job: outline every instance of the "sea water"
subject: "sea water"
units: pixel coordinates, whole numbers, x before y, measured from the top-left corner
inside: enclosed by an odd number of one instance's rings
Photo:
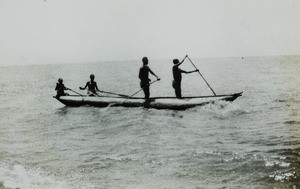
[[[99,108],[85,106],[76,108],[66,107],[54,98],[57,79],[61,77],[67,87],[84,94],[78,87],[83,87],[89,79],[89,75],[93,73],[100,89],[106,91],[130,95],[139,90],[138,70],[142,64],[141,60],[134,61],[18,66],[0,67],[0,188],[40,189],[67,188],[73,189],[120,188],[164,188],[168,189],[179,188],[300,188],[300,174],[300,57],[291,56],[287,57],[259,57],[191,59],[217,94],[227,94],[243,92],[243,96],[231,103],[223,102],[190,109],[183,111],[115,107]],[[151,85],[151,96],[175,96],[172,86],[172,60],[152,60],[149,56],[149,66],[162,80]],[[198,73],[183,74],[182,89],[183,96],[200,95],[211,95],[212,93]],[[180,68],[189,71],[195,69],[187,60]],[[135,96],[144,96],[142,91]]]

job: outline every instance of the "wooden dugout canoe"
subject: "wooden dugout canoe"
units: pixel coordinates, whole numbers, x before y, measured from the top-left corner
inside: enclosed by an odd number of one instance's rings
[[[184,110],[190,108],[220,101],[233,101],[237,98],[242,95],[242,92],[228,95],[204,96],[200,96],[184,97],[182,99],[178,99],[175,97],[153,97],[147,100],[143,98],[130,98],[122,97],[100,96],[77,96],[73,95],[67,96],[62,96],[56,99],[67,106],[71,106],[75,107],[87,105],[91,106],[100,107],[114,106],[131,107],[140,107],[161,109]]]

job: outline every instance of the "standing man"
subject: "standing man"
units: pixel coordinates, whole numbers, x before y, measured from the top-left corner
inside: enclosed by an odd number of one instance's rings
[[[98,88],[97,84],[94,80],[95,77],[92,73],[90,76],[90,81],[88,81],[85,86],[86,87],[80,87],[79,86],[80,90],[84,90],[88,87],[87,95],[88,94],[90,96],[100,96],[97,93],[97,91],[101,91]]]
[[[187,57],[186,55],[185,57],[180,63],[178,59],[174,59],[173,62],[174,64],[172,69],[173,75],[174,81],[173,79],[172,85],[175,90],[175,94],[177,98],[182,98],[181,91],[181,86],[182,74],[180,73],[185,73],[187,74],[195,72],[196,72],[200,71],[197,69],[193,71],[186,71],[179,68],[179,67],[184,61]]]
[[[150,88],[149,90],[150,83],[148,82],[152,81],[149,79],[149,72],[159,80],[161,79],[148,67],[148,59],[147,57],[143,57],[142,62],[143,62],[143,66],[140,68],[139,73],[140,85],[143,90],[145,95],[145,99],[149,99],[150,95]]]

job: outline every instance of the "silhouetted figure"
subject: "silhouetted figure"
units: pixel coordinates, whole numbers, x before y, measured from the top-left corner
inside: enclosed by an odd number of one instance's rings
[[[59,98],[61,96],[65,96],[69,94],[65,93],[65,90],[69,90],[69,89],[65,87],[63,83],[63,79],[61,78],[58,79],[58,84],[57,82],[55,90],[57,91],[56,98]]]
[[[143,62],[143,66],[140,68],[139,73],[140,82],[140,86],[143,90],[145,95],[145,99],[149,99],[150,95],[150,86],[149,82],[151,81],[149,78],[149,72],[159,80],[161,79],[148,67],[148,59],[147,57],[143,57],[142,62]]]
[[[98,96],[97,91],[101,91],[98,88],[97,84],[94,80],[95,77],[92,73],[90,76],[90,81],[87,82],[85,86],[86,87],[79,87],[80,90],[86,90],[84,89],[88,88],[87,94],[90,96],[96,96],[94,95]]]
[[[174,59],[173,62],[174,64],[172,69],[173,75],[174,81],[173,79],[172,85],[175,90],[175,94],[177,98],[182,98],[181,91],[181,86],[182,74],[180,73],[186,73],[186,74],[200,71],[198,70],[190,71],[186,71],[179,68],[179,67],[184,61],[187,56],[181,61],[180,63],[178,59]]]

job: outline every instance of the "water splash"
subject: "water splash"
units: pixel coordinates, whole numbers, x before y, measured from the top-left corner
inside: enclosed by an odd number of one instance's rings
[[[13,166],[8,166],[1,164],[0,169],[0,177],[4,187],[9,188],[30,189],[42,189],[40,188],[50,189],[54,188],[59,189],[66,189],[70,188],[66,182],[56,180],[53,176],[48,176],[41,171],[39,170],[33,171],[35,170],[29,170],[23,166],[19,164],[11,165]]]
[[[287,180],[289,180],[293,178],[295,178],[295,172],[288,172],[284,173],[280,172],[276,172],[276,173],[269,176],[270,178],[274,178],[275,181],[278,181],[283,182]]]
[[[239,116],[250,113],[246,110],[242,109],[238,103],[234,103],[223,101],[216,101],[218,102],[208,104],[204,106],[200,107],[200,109],[199,110],[203,112],[213,116],[213,117],[221,119],[225,119],[229,117],[235,116]]]

